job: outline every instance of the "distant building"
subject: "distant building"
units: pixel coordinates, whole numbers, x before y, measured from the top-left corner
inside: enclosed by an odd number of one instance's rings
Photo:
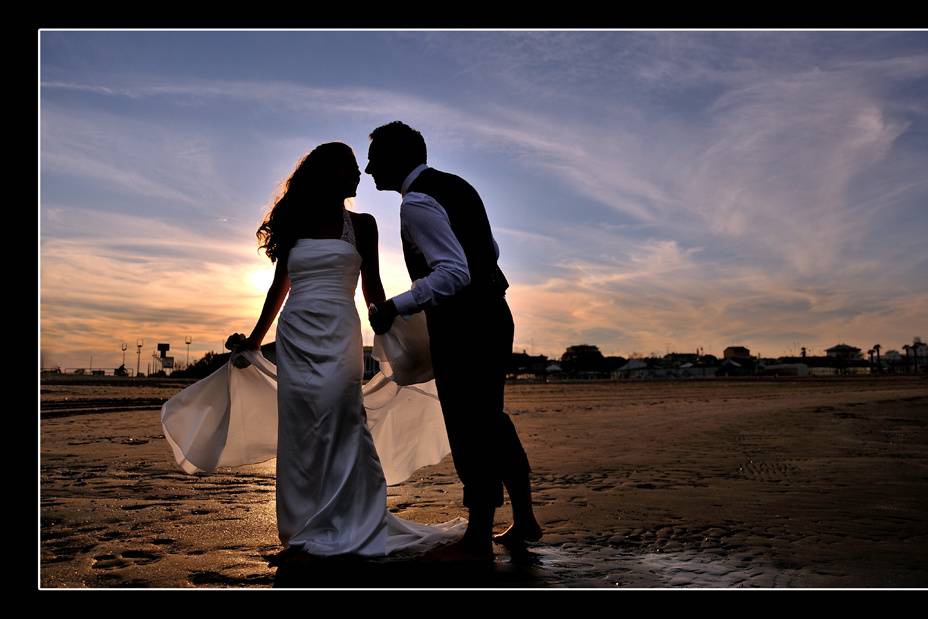
[[[650,375],[649,371],[649,364],[647,361],[640,359],[631,359],[623,366],[614,372],[614,378],[643,378]]]
[[[731,346],[724,349],[723,358],[726,360],[731,360],[750,359],[751,357],[750,350],[745,347],[739,346]]]
[[[842,343],[826,350],[827,356],[834,359],[849,360],[857,360],[861,358],[861,349]]]
[[[534,356],[528,354],[524,349],[521,353],[512,352],[506,372],[508,378],[517,378],[544,379],[546,376],[546,369],[550,363],[546,355],[541,355]]]
[[[928,344],[922,341],[920,337],[915,337],[912,345],[904,345],[903,348],[905,350],[904,361],[907,372],[912,371],[918,373],[922,373],[928,371]]]
[[[928,367],[928,346],[916,338],[915,343],[911,345],[904,345],[902,352],[895,350],[891,350],[887,351],[882,355],[881,362],[882,367],[890,373],[910,372],[916,369],[919,372],[925,372]]]
[[[928,343],[922,342],[920,338],[916,338],[912,346],[914,353],[920,360],[924,358],[928,358]]]
[[[603,364],[602,368],[605,373],[612,375],[627,363],[627,359],[620,356],[606,356],[603,360]]]
[[[678,368],[679,378],[708,378],[715,377],[718,371],[718,367],[701,363],[685,363]]]
[[[668,353],[663,358],[664,362],[670,365],[677,365],[691,363],[689,364],[694,364],[699,360],[699,356],[695,353]]]
[[[763,375],[774,376],[810,376],[810,369],[808,365],[804,363],[774,363],[762,365],[761,372]]]
[[[739,376],[745,376],[750,374],[751,370],[732,358],[726,357],[725,361],[720,365],[716,373],[716,376],[724,377]],[[727,355],[729,349],[726,349],[725,354]]]
[[[854,359],[850,360],[831,356],[808,356],[802,357],[781,357],[774,361],[768,361],[762,364],[762,373],[775,373],[782,375],[788,375],[784,372],[778,372],[774,368],[773,372],[766,371],[778,366],[795,365],[803,365],[807,367],[808,374],[803,374],[801,369],[797,369],[798,376],[808,375],[813,376],[825,376],[867,374],[871,372],[872,364],[863,359]],[[887,363],[885,354],[882,363]]]
[[[902,354],[896,350],[889,350],[882,354],[882,361],[891,363],[895,362],[902,362],[903,358]]]

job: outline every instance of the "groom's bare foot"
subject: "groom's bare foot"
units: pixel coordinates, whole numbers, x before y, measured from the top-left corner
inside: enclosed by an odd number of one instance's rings
[[[513,524],[504,532],[493,536],[493,541],[507,547],[518,547],[523,546],[528,542],[535,542],[541,539],[543,535],[543,531],[536,521],[535,522],[528,525],[519,525]]]
[[[494,558],[492,543],[488,540],[484,543],[476,543],[463,539],[456,542],[435,549],[426,553],[423,557],[425,561],[450,562],[492,562]]]

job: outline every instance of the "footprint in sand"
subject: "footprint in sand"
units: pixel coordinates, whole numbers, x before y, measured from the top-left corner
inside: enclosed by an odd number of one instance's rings
[[[95,556],[93,566],[94,569],[104,569],[106,570],[126,567],[128,564],[115,555],[109,554]]]
[[[189,582],[194,585],[221,585],[237,587],[273,584],[274,581],[272,576],[267,574],[257,573],[248,574],[240,577],[236,576],[228,576],[219,572],[211,571],[197,571],[189,574],[188,577]]]
[[[105,554],[94,557],[93,568],[106,570],[123,568],[132,565],[144,565],[156,562],[163,557],[161,554],[142,550],[127,550],[120,553],[114,554]]]
[[[792,481],[792,477],[801,472],[799,468],[786,462],[758,462],[750,461],[739,466],[739,472],[745,477],[755,481],[779,483]]]

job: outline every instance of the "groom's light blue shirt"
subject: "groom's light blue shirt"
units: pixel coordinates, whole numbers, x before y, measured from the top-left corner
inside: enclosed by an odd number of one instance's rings
[[[401,315],[408,316],[428,306],[433,306],[454,295],[471,281],[464,250],[452,230],[447,212],[432,196],[407,190],[422,171],[429,167],[422,163],[408,175],[400,188],[403,199],[400,210],[401,237],[424,257],[431,270],[429,275],[413,282],[410,290],[394,297],[393,301]],[[497,258],[500,251],[494,240]]]

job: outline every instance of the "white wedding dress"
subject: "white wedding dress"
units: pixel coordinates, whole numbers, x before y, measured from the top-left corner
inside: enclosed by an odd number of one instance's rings
[[[163,431],[180,467],[188,473],[215,471],[217,467],[259,463],[276,457],[276,497],[280,543],[319,556],[351,555],[382,556],[399,552],[417,553],[461,537],[467,522],[463,519],[430,526],[399,519],[386,509],[386,487],[406,480],[418,467],[437,463],[451,452],[431,372],[424,318],[420,313],[407,320],[398,317],[389,333],[375,337],[374,355],[381,363],[381,372],[362,387],[363,359],[360,320],[353,300],[362,262],[354,243],[353,227],[346,211],[342,239],[299,239],[290,251],[287,264],[292,288],[278,319],[276,343],[277,367],[255,350],[241,353],[252,364],[240,370],[231,363],[172,397],[162,408]]]

